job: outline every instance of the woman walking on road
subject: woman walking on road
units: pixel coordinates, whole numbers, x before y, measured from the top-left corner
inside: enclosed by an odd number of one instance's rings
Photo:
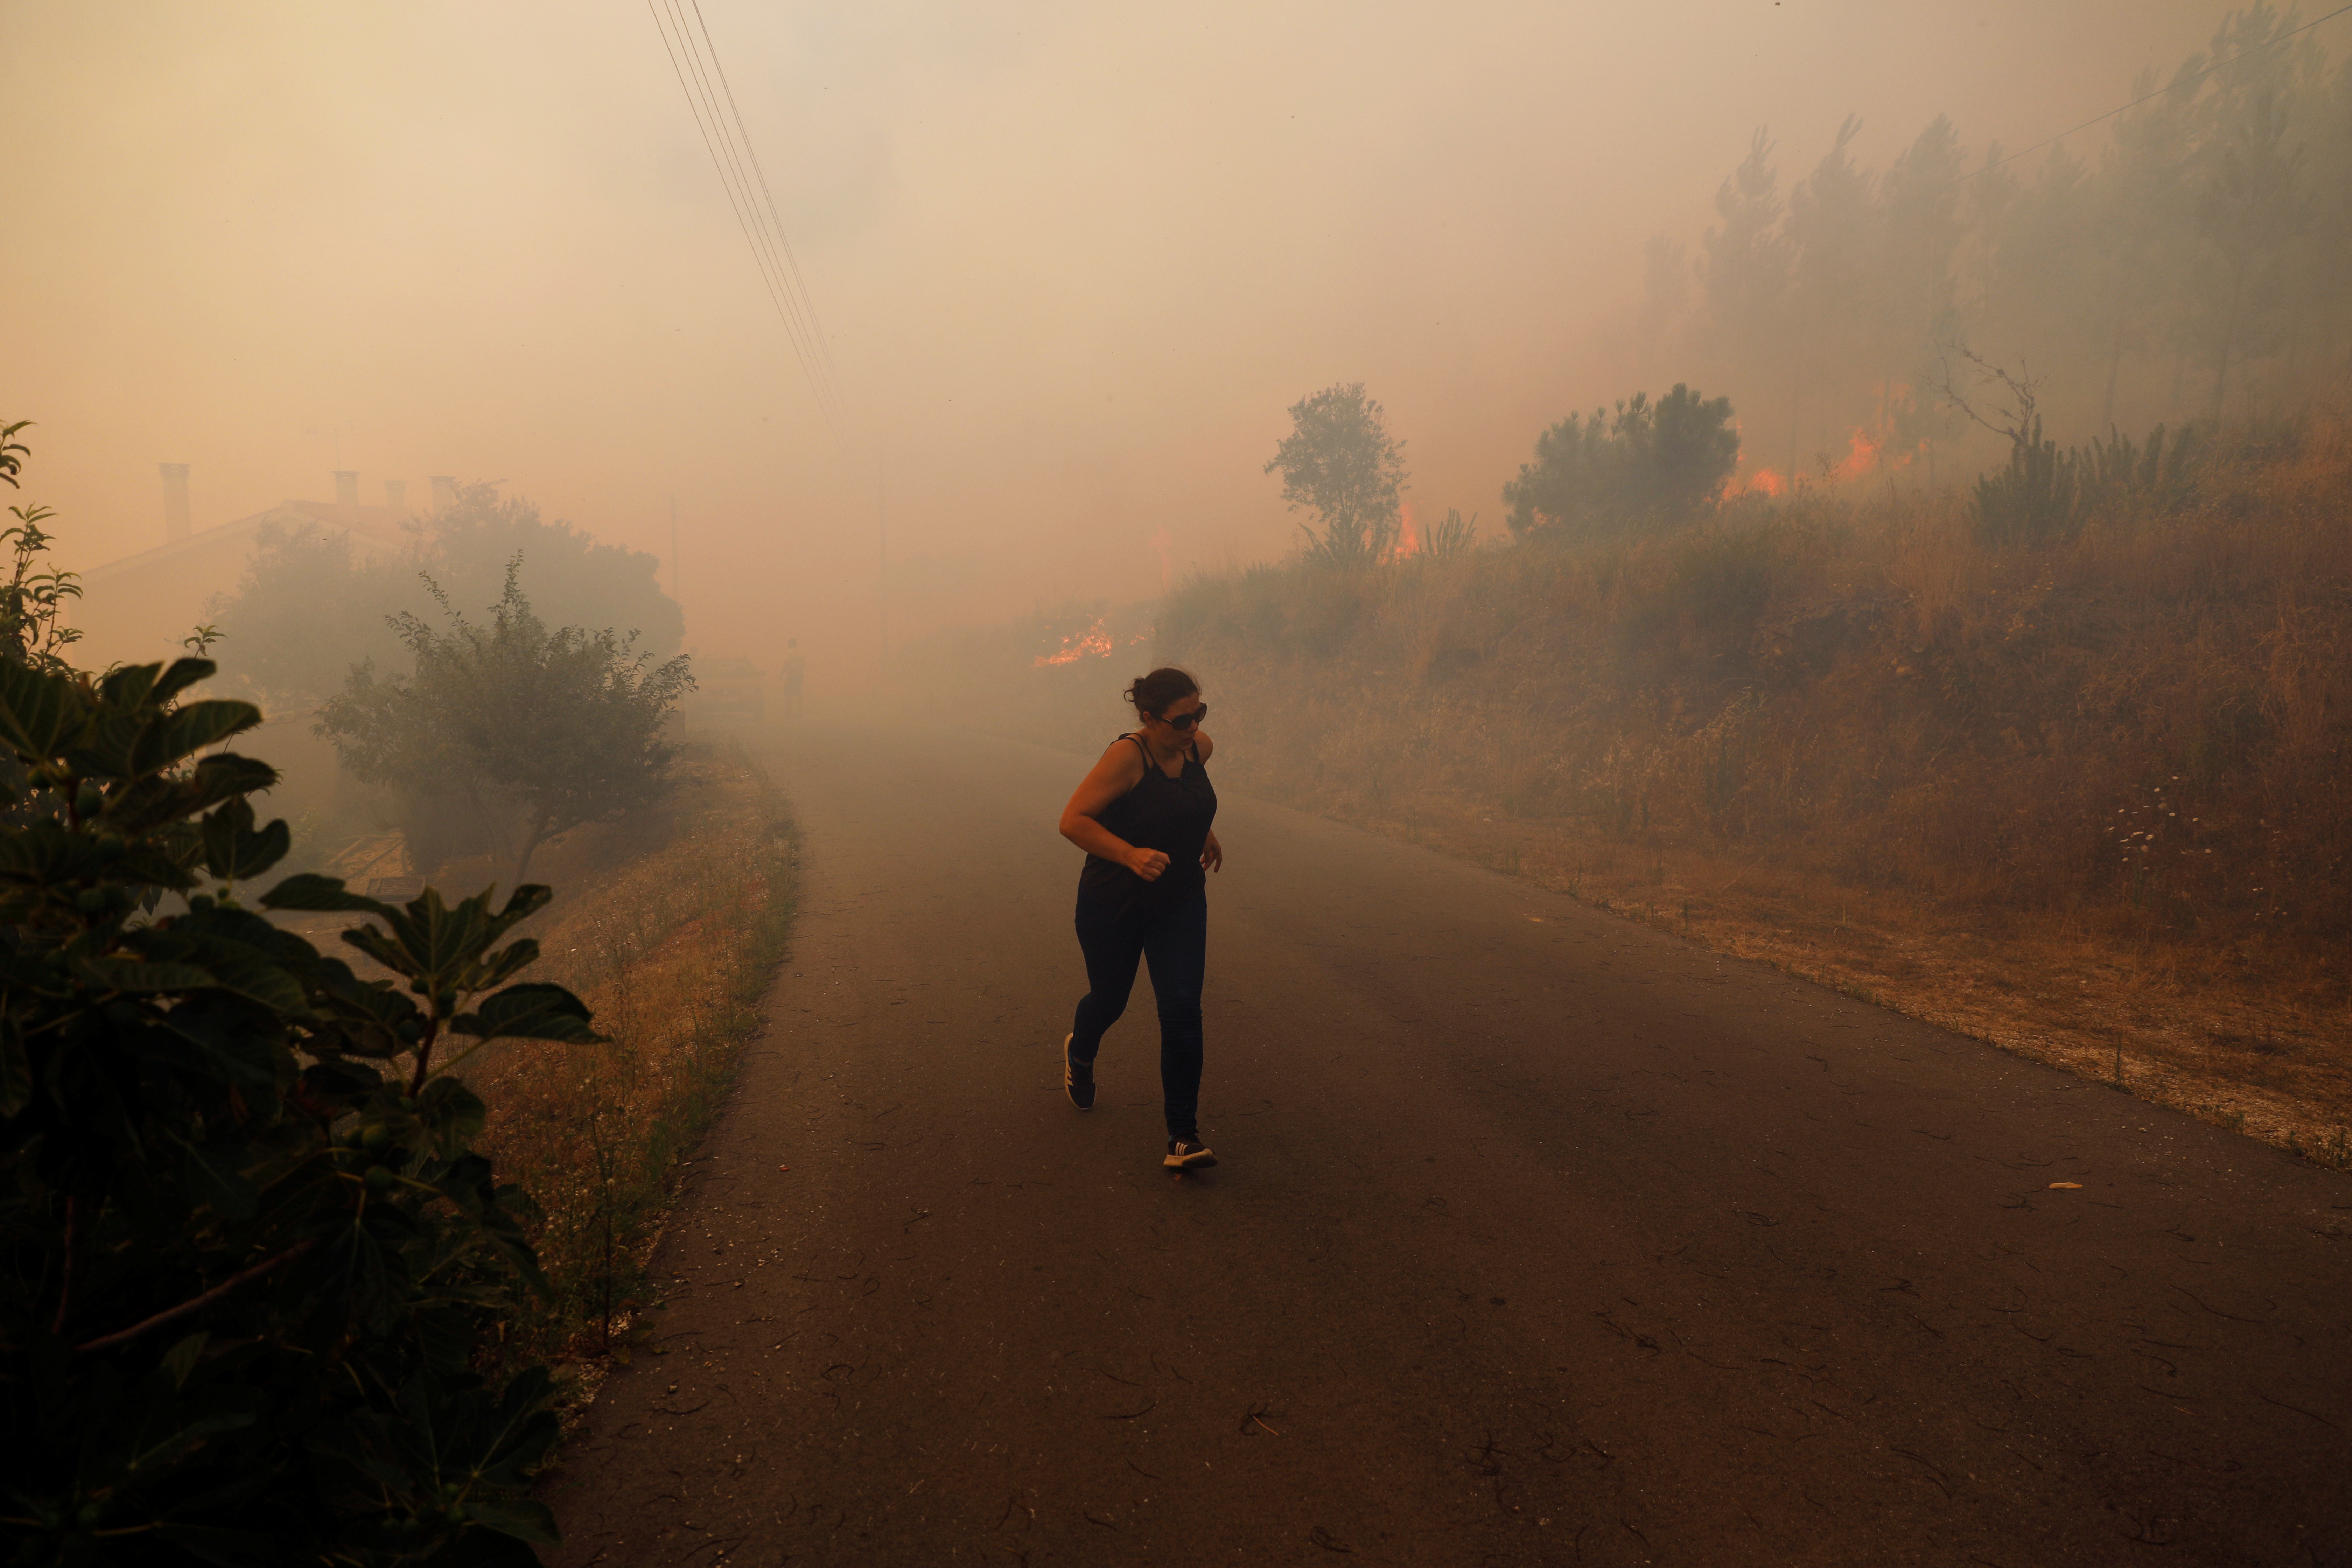
[[[1215,1164],[1196,1121],[1203,1049],[1201,1006],[1206,942],[1205,871],[1221,869],[1223,852],[1212,827],[1217,802],[1204,766],[1214,743],[1197,727],[1208,710],[1192,677],[1179,668],[1162,668],[1135,680],[1125,694],[1139,719],[1139,729],[1117,739],[1078,786],[1061,816],[1059,832],[1088,854],[1079,883],[1076,923],[1089,984],[1065,1044],[1065,1084],[1071,1101],[1084,1110],[1095,1100],[1094,1066],[1103,1035],[1125,1010],[1140,958],[1149,962],[1160,1027],[1160,1065],[1168,1139],[1164,1165],[1181,1171]]]

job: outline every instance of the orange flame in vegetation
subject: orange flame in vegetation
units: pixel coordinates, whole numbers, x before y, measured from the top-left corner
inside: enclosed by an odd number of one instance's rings
[[[1398,541],[1379,555],[1380,563],[1386,564],[1399,563],[1421,552],[1423,548],[1410,502],[1401,504],[1401,524]]]
[[[1090,626],[1082,632],[1065,638],[1061,648],[1054,653],[1037,656],[1032,666],[1040,668],[1070,664],[1085,657],[1109,657],[1114,648],[1113,639],[1103,629],[1107,616],[1097,616]]]
[[[1771,469],[1759,469],[1744,483],[1733,486],[1729,493],[1736,495],[1755,493],[1776,499],[1788,489],[1786,479]]]
[[[1827,484],[1843,483],[1859,477],[1875,466],[1881,448],[1881,442],[1857,426],[1850,431],[1848,455],[1825,471],[1824,479]]]

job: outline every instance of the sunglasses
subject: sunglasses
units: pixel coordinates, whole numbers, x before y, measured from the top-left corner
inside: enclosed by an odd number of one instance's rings
[[[1184,714],[1161,717],[1161,721],[1180,731],[1190,731],[1207,715],[1209,709],[1207,704],[1203,703],[1193,710]]]

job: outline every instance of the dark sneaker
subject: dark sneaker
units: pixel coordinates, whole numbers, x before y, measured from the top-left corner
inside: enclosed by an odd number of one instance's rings
[[[1187,1136],[1170,1139],[1163,1163],[1168,1168],[1179,1171],[1204,1169],[1217,1164],[1216,1158],[1196,1131]]]
[[[1095,1100],[1096,1091],[1091,1065],[1076,1063],[1069,1056],[1068,1047],[1075,1036],[1069,1035],[1065,1039],[1065,1089],[1071,1101],[1079,1110],[1090,1110]]]

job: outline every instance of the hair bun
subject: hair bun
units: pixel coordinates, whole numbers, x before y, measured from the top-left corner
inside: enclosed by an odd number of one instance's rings
[[[1139,715],[1158,716],[1185,696],[1198,695],[1200,689],[1195,678],[1181,668],[1173,666],[1160,668],[1133,680],[1122,694]]]

